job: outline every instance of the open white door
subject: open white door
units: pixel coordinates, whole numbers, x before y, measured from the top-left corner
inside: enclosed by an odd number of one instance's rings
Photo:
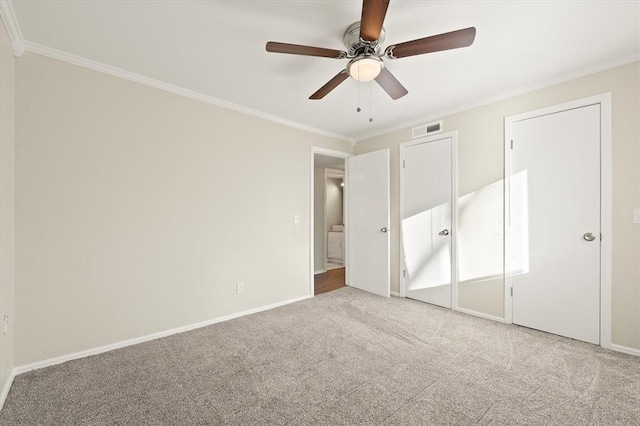
[[[386,149],[347,158],[348,169],[346,189],[347,207],[348,212],[346,228],[347,232],[348,268],[347,285],[386,297],[390,297],[390,253],[389,222],[390,212],[389,155],[390,150]]]

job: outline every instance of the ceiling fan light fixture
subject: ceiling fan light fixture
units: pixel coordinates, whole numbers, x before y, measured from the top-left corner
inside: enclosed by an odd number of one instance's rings
[[[356,58],[349,63],[347,67],[348,74],[353,78],[361,82],[367,82],[376,78],[380,73],[383,67],[383,63],[381,59],[371,56],[367,56]]]
[[[406,57],[466,47],[474,43],[476,28],[472,27],[421,38],[392,45],[383,50],[382,45],[385,38],[386,31],[383,25],[390,0],[363,0],[361,20],[350,25],[342,36],[346,51],[294,44],[268,41],[265,48],[269,52],[350,60],[347,66],[308,98],[315,100],[322,99],[350,77],[359,82],[368,82],[374,80],[394,100],[399,99],[407,94],[407,90],[384,65],[383,60],[393,60]]]

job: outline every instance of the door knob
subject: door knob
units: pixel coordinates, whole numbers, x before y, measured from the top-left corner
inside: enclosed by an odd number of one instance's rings
[[[386,227],[384,227],[379,230],[383,233],[387,233],[387,231],[388,231]]]
[[[583,239],[590,242],[591,241],[593,241],[597,238],[591,233],[586,233],[583,235]]]
[[[448,229],[444,229],[438,233],[440,234],[438,235],[445,236],[449,235],[449,231]]]

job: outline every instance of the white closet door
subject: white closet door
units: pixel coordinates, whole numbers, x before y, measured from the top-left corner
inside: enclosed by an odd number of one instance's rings
[[[600,336],[600,105],[592,105],[514,122],[512,126],[513,148],[510,153],[512,166],[509,189],[510,211],[510,244],[512,256],[508,261],[511,269],[513,289],[512,311],[514,323],[599,345]]]
[[[403,194],[402,239],[404,258],[406,297],[449,308],[452,307],[452,151],[452,137],[445,138],[404,147]]]

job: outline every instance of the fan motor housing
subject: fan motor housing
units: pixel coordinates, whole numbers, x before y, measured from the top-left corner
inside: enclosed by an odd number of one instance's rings
[[[350,25],[346,30],[344,34],[343,39],[349,57],[355,57],[364,54],[380,54],[382,50],[382,44],[384,41],[386,32],[383,26],[381,30],[379,39],[373,42],[369,42],[365,41],[360,38],[360,20]]]

